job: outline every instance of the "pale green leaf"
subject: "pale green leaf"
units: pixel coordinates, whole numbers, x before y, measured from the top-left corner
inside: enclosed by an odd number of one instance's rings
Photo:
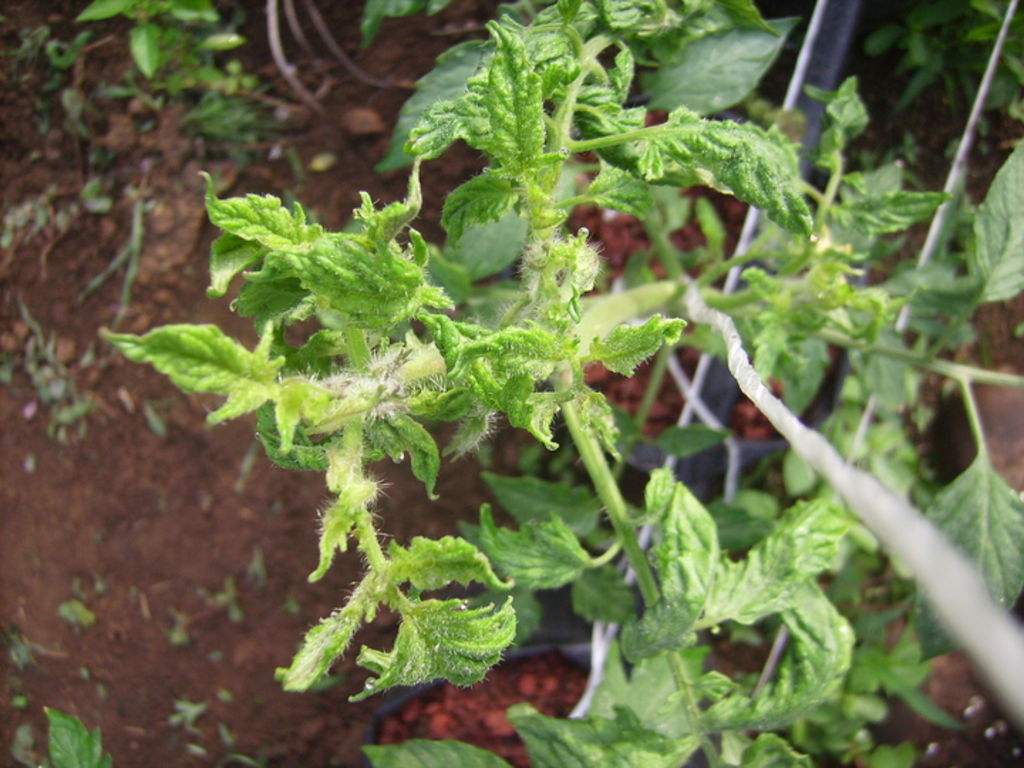
[[[495,575],[487,558],[472,544],[464,539],[448,536],[435,540],[417,536],[412,539],[408,548],[402,547],[393,541],[389,549],[389,556],[392,562],[389,573],[392,583],[397,584],[408,581],[418,590],[436,590],[455,582],[465,585],[475,581],[497,590],[505,590],[508,586]]]
[[[497,499],[502,508],[522,524],[531,520],[544,521],[556,518],[561,519],[577,536],[585,536],[595,529],[598,521],[600,505],[589,489],[564,483],[547,481],[531,476],[516,478],[500,476],[489,472],[483,472],[481,476]]]
[[[689,727],[683,704],[679,697],[669,658],[666,654],[643,659],[630,666],[628,678],[617,643],[613,642],[609,650],[601,680],[596,691],[589,711],[591,715],[612,719],[617,708],[624,707],[632,711],[647,728],[671,738],[677,738],[688,732]],[[709,646],[688,649],[682,655],[689,676],[694,679],[700,675],[704,656],[711,650]]]
[[[659,576],[663,600],[670,604],[684,605],[694,618],[699,614],[716,583],[719,568],[720,552],[714,520],[700,502],[684,484],[676,483],[659,525],[662,531],[661,539],[651,548],[649,556]]]
[[[93,0],[75,19],[76,22],[94,21],[106,19],[121,14],[127,14],[139,0]]]
[[[263,445],[268,457],[273,463],[286,469],[324,471],[328,468],[328,461],[325,453],[326,447],[331,447],[330,440],[320,443],[315,443],[298,427],[293,435],[290,449],[286,452],[281,449],[281,439],[274,416],[274,406],[270,402],[259,408],[257,412],[257,436]]]
[[[797,753],[783,738],[771,733],[759,734],[755,741],[744,751],[741,765],[745,768],[814,768],[810,757]]]
[[[486,146],[482,148],[499,163],[502,169],[512,174],[518,174],[534,164],[543,152],[546,135],[544,116],[542,84],[526,55],[521,28],[511,22],[501,24],[492,21],[487,25],[496,44],[496,51],[488,69],[488,86],[485,98],[490,130]]]
[[[308,577],[308,581],[315,582],[321,579],[330,568],[336,552],[346,553],[348,545],[348,539],[360,518],[366,514],[366,508],[378,491],[375,483],[362,475],[359,469],[360,465],[354,463],[349,479],[340,490],[337,499],[322,513],[320,522],[319,551],[319,559],[317,567]]]
[[[986,455],[980,454],[964,472],[938,494],[926,512],[927,517],[976,563],[996,601],[1008,609],[1013,605],[1024,586],[1024,502],[994,469]],[[952,648],[930,610],[921,610],[918,619],[918,628],[927,655],[932,656]]]
[[[641,81],[645,91],[651,94],[650,108],[670,110],[683,106],[701,114],[713,114],[738,103],[752,91],[775,60],[797,19],[789,18],[770,21],[766,28],[734,27],[700,37],[690,42]]]
[[[400,685],[414,685],[441,678],[461,686],[468,686],[481,680],[490,668],[500,660],[502,652],[510,645],[515,635],[515,616],[509,600],[497,610],[490,606],[470,609],[463,600],[428,600],[403,607],[401,622],[393,651],[382,652],[363,646],[357,662],[378,676],[368,680],[363,691],[349,699],[355,702],[388,688]]]
[[[296,428],[303,419],[314,424],[321,419],[331,400],[331,394],[314,383],[302,378],[293,377],[282,381],[275,398],[275,421],[278,432],[280,450],[286,453],[291,451]]]
[[[848,524],[838,507],[824,500],[798,503],[778,522],[769,536],[754,546],[740,562],[724,561],[708,597],[701,626],[712,626],[726,620],[749,624],[766,615],[780,611],[792,602],[794,594],[802,591],[805,584],[831,565]]]
[[[360,236],[339,234],[318,239],[308,250],[295,250],[281,254],[280,258],[286,262],[305,290],[319,297],[323,304],[340,313],[355,327],[376,332],[384,331],[413,316],[425,306],[444,307],[450,303],[440,290],[424,283],[423,268],[411,260],[389,253],[379,253],[369,241]]]
[[[389,148],[383,159],[374,167],[377,172],[392,171],[412,163],[413,157],[405,152],[403,148],[410,137],[411,132],[431,104],[450,101],[460,96],[466,89],[466,80],[477,70],[489,46],[487,42],[472,40],[453,46],[438,57],[434,69],[416,82],[416,90],[401,108]]]
[[[129,33],[129,40],[132,56],[141,73],[147,78],[152,78],[161,65],[162,53],[160,45],[161,29],[157,25],[150,23],[141,23],[132,28]]]
[[[983,285],[980,301],[985,302],[1009,300],[1024,289],[1024,179],[1024,141],[1019,143],[997,174],[975,220],[976,250],[968,255],[968,267],[971,274],[981,279]]]
[[[610,29],[619,34],[628,33],[636,33],[652,20],[660,16],[664,6],[656,0],[595,0],[601,19]]]
[[[215,195],[212,177],[203,173],[206,184],[206,208],[211,222],[218,227],[245,240],[254,241],[272,250],[292,251],[308,249],[316,240],[324,235],[324,229],[319,225],[306,223],[304,210],[297,205],[294,213],[287,210],[278,198],[270,195],[261,196],[252,194],[242,197],[219,199]]]
[[[667,651],[678,651],[692,645],[697,637],[693,629],[697,616],[697,611],[692,602],[684,599],[672,600],[664,598],[646,608],[639,620],[632,616],[622,629],[622,652],[627,659],[634,663],[660,655]]]
[[[638,365],[656,352],[665,343],[671,344],[677,341],[685,324],[682,319],[666,319],[656,314],[641,325],[622,325],[617,327],[604,339],[596,339],[591,342],[587,359],[599,361],[608,369],[626,376],[631,376]]]
[[[49,724],[49,734],[48,745],[50,758],[53,762],[53,768],[112,768],[112,757],[103,753],[101,731],[97,728],[90,732],[76,717],[45,706],[44,708]]]
[[[684,107],[671,111],[664,128],[653,134],[651,142],[669,159],[679,164],[684,172],[707,174],[707,182],[725,189],[743,200],[764,210],[768,217],[787,230],[800,234],[809,234],[812,227],[811,216],[798,182],[797,159],[793,144],[776,131],[769,132],[751,124],[703,120]]]
[[[916,222],[928,219],[948,197],[945,193],[927,192],[896,191],[876,196],[846,201],[830,209],[830,214],[841,226],[856,230],[859,233],[870,236],[903,231]]]
[[[816,706],[839,687],[850,665],[854,635],[846,619],[842,617],[819,588],[811,582],[805,582],[801,588],[790,595],[790,606],[780,614],[790,636],[788,649],[773,678],[755,698],[736,692],[717,701],[704,713],[703,722],[708,731],[733,730],[769,730],[779,728]]]
[[[497,527],[486,504],[481,510],[480,544],[497,569],[511,578],[519,585],[537,589],[555,588],[576,580],[590,564],[590,557],[580,544],[575,534],[557,517],[544,522],[523,523],[518,531]]]
[[[586,198],[597,205],[642,218],[646,213],[651,201],[647,185],[636,177],[612,165],[602,162],[600,171],[586,191]]]
[[[268,249],[260,243],[244,239],[231,233],[225,233],[216,239],[212,245],[210,267],[210,284],[207,290],[207,296],[212,298],[224,296],[231,281],[236,275],[265,256]]]
[[[104,338],[114,344],[127,357],[135,362],[147,362],[169,377],[176,386],[187,392],[209,392],[228,396],[227,401],[207,418],[211,424],[254,410],[276,394],[275,378],[284,358],[269,359],[267,347],[263,344],[254,352],[248,351],[213,325],[167,325],[153,330],[143,336],[102,332]]]
[[[697,737],[670,738],[646,729],[632,712],[624,708],[616,709],[614,720],[591,716],[579,719],[564,719],[548,717],[539,713],[528,703],[515,704],[508,711],[508,717],[526,744],[531,766],[535,768],[593,768],[597,766],[614,766],[618,768],[679,768],[698,746]]]
[[[371,605],[362,594],[362,590],[369,582],[365,579],[344,607],[322,620],[305,635],[303,642],[288,668],[278,668],[275,675],[286,691],[304,691],[321,679],[337,658],[344,654],[356,630],[375,610],[376,600]]]
[[[382,449],[396,462],[403,459],[406,451],[410,454],[413,473],[426,486],[427,494],[433,496],[433,491],[440,465],[440,456],[434,439],[424,427],[409,416],[400,414],[391,419],[379,421],[371,425],[369,431],[369,440]]]
[[[516,192],[507,180],[493,175],[482,174],[462,184],[449,194],[443,205],[441,222],[453,244],[459,241],[469,226],[497,222],[511,209],[517,198]]]
[[[439,741],[422,739],[409,739],[399,744],[391,745],[364,745],[363,750],[374,768],[511,768],[510,764],[491,752],[454,740]]]

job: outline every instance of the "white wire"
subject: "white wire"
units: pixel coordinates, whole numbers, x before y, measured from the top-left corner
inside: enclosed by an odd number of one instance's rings
[[[729,368],[743,392],[752,400],[802,459],[824,476],[884,547],[914,575],[923,593],[950,634],[967,653],[1018,726],[1024,726],[1024,630],[991,599],[985,581],[973,563],[916,509],[893,493],[872,476],[847,464],[833,446],[820,434],[807,427],[772,394],[752,366],[734,324],[729,316],[709,308],[692,283],[684,298],[689,318],[712,326],[725,340]]]

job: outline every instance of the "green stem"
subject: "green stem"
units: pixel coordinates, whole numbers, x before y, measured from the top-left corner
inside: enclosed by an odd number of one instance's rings
[[[676,352],[673,346],[665,345],[659,350],[652,367],[649,380],[634,421],[637,429],[641,430],[646,422],[665,375],[670,357]]]
[[[590,566],[596,568],[604,565],[612,561],[620,553],[622,548],[619,542],[616,539],[607,550],[600,555],[591,559]]]
[[[909,363],[920,369],[939,374],[955,380],[1024,389],[1024,376],[987,370],[942,359],[930,359],[905,349],[878,344],[870,345],[853,339],[836,331],[820,330],[816,335],[829,343],[848,348],[871,352]]]
[[[958,382],[960,386],[968,420],[977,448],[978,457],[984,460],[988,459],[987,444],[981,419],[969,379],[961,378]]]
[[[570,400],[562,404],[562,413],[586,469],[603,504],[616,535],[637,577],[637,583],[645,604],[651,607],[659,600],[659,592],[653,573],[641,547],[635,531],[629,520],[627,505],[623,498],[600,445],[595,436],[585,428],[575,402]]]
[[[815,218],[815,229],[820,230],[829,211],[835,200],[842,179],[844,164],[844,160],[841,154],[837,152],[833,158],[832,171],[830,178],[818,207]]]
[[[573,154],[578,154],[618,145],[632,141],[643,140],[660,133],[669,132],[665,125],[654,125],[617,134],[600,137],[594,139],[569,142],[568,147]]]

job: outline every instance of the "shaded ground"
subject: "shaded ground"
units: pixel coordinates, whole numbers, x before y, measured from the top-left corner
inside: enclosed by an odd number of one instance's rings
[[[357,558],[340,558],[323,582],[310,586],[305,578],[315,565],[315,513],[326,497],[321,478],[275,469],[256,451],[250,422],[209,429],[202,423],[214,401],[182,395],[160,375],[110,353],[95,337],[118,313],[123,271],[80,302],[79,294],[129,241],[134,205],[146,200],[138,274],[121,329],[136,332],[168,322],[214,322],[249,340],[250,326],[204,295],[208,246],[215,232],[205,223],[197,171],[209,168],[233,185],[226,192],[293,192],[330,228],[343,226],[362,188],[381,201],[404,195],[405,173],[373,174],[406,91],[363,86],[335,66],[323,119],[295,109],[282,154],[240,169],[212,147],[183,136],[180,112],[96,97],[81,115],[82,136],[60,105],[60,91],[70,85],[87,95],[128,67],[123,25],[110,21],[54,92],[44,89],[54,75],[45,61],[0,60],[0,174],[4,207],[33,202],[0,256],[0,425],[0,625],[23,665],[5,655],[0,663],[0,764],[9,764],[16,731],[45,741],[43,705],[71,712],[100,729],[117,767],[242,764],[236,753],[270,766],[358,766],[359,748],[374,701],[351,705],[346,699],[363,685],[350,656],[337,667],[338,684],[317,694],[285,695],[272,677],[273,668],[287,664],[304,630],[342,602],[360,567]],[[439,480],[440,501],[431,504],[403,467],[381,466],[389,490],[380,507],[385,529],[397,538],[454,531],[456,519],[473,516],[484,493],[473,464],[467,462],[446,467]],[[386,23],[376,45],[356,55],[358,63],[378,76],[413,81],[471,24],[489,14],[466,0],[438,16]],[[52,37],[68,41],[80,30],[70,22],[85,2],[13,2],[4,7],[0,43],[6,52],[20,46],[19,31],[49,24]],[[437,218],[442,195],[476,165],[467,152],[426,168],[424,230]],[[247,62],[269,81],[276,77],[262,43],[262,3],[249,2]],[[335,3],[328,20],[346,51],[358,51],[358,4]],[[1010,332],[1021,315],[994,310],[990,347],[1012,361],[1021,348]],[[979,690],[961,663],[942,705],[957,713]],[[85,212],[79,190],[98,174],[114,204],[108,215]],[[394,627],[385,617],[357,637],[357,642],[387,646]],[[91,626],[78,626],[57,614],[75,599],[96,617]],[[295,173],[324,152],[335,157],[327,171]],[[169,718],[191,704],[206,706],[193,720]],[[994,757],[960,758],[957,765],[998,765]],[[40,116],[49,111],[50,128],[39,133]],[[93,171],[97,147],[109,158]],[[989,738],[1008,756],[1014,745]],[[275,98],[292,98],[282,85]]]

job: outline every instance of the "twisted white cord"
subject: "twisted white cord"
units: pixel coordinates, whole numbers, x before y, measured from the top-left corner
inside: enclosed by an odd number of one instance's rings
[[[908,568],[949,634],[963,647],[1019,727],[1024,725],[1024,629],[991,599],[984,580],[972,562],[915,508],[895,495],[872,476],[847,464],[833,446],[820,434],[802,424],[765,385],[752,366],[735,325],[727,315],[707,307],[697,287],[691,284],[684,298],[688,317],[711,326],[723,337],[726,345],[729,368],[741,389],[810,466],[821,473],[889,552]]]

